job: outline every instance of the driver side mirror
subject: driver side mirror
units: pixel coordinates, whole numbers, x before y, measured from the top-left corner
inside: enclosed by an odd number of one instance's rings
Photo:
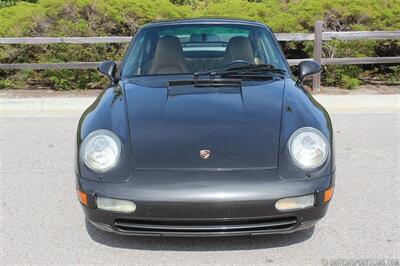
[[[299,63],[299,70],[298,77],[301,83],[302,81],[303,83],[304,78],[308,76],[314,75],[320,73],[322,69],[320,64],[317,63],[313,61],[303,61]]]
[[[114,81],[116,72],[116,63],[113,61],[106,61],[101,63],[100,63],[97,68],[98,72],[103,75],[108,77],[112,83]]]

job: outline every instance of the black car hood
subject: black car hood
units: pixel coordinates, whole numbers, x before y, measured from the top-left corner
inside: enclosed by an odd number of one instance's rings
[[[148,87],[136,84],[132,81],[124,81],[126,100],[132,147],[132,162],[134,168],[155,168],[226,169],[249,168],[278,168],[278,159],[284,80],[274,80],[240,87],[204,87],[198,88],[191,85],[186,85],[170,87]],[[206,160],[200,156],[200,150],[210,150],[210,155]]]

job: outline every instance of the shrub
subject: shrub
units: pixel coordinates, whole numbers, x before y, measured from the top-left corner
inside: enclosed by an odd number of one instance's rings
[[[356,78],[353,78],[347,75],[343,74],[342,76],[341,74],[340,80],[339,82],[340,86],[346,89],[351,90],[357,88],[360,84],[360,80]]]
[[[12,87],[12,83],[13,83],[11,80],[7,79],[0,79],[0,89],[8,89]]]
[[[400,65],[396,65],[394,66],[390,66],[389,69],[392,73],[391,73],[392,75],[390,76],[390,80],[394,82],[400,82]]]

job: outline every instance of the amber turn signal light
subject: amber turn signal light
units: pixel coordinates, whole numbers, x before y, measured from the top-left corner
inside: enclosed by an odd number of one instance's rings
[[[326,190],[325,189],[324,196],[324,203],[326,203],[332,198],[333,194],[333,187],[330,188]]]
[[[79,201],[84,205],[87,206],[88,201],[87,196],[87,194],[81,191],[77,188],[77,193]]]

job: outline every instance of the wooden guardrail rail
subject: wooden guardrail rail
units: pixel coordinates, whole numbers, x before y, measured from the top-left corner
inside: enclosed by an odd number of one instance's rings
[[[340,32],[323,32],[323,21],[316,21],[314,33],[276,33],[275,35],[278,41],[314,41],[314,58],[307,58],[310,60],[314,60],[323,65],[333,65],[372,64],[400,63],[400,56],[392,57],[377,57],[355,58],[322,58],[322,49],[323,41],[336,40],[357,40],[362,39],[375,40],[400,39],[400,31],[362,31]],[[74,44],[87,44],[110,43],[127,43],[131,41],[132,37],[122,36],[107,36],[103,37],[28,37],[6,38],[0,38],[0,44],[8,45],[13,44],[55,44],[59,43]],[[30,63],[8,64],[0,64],[0,69],[40,70],[41,69],[95,69],[100,62],[69,62],[67,63]],[[320,86],[320,75],[313,76],[313,90],[319,90]],[[302,61],[308,59],[288,59],[289,65],[295,65]]]

